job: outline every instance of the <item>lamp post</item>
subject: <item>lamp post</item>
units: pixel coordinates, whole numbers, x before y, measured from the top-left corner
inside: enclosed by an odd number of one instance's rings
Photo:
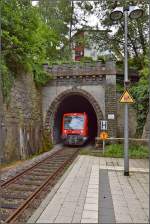
[[[129,82],[128,77],[128,54],[127,47],[128,41],[127,43],[128,29],[128,16],[132,19],[136,19],[140,18],[143,14],[143,10],[141,9],[137,6],[129,6],[127,7],[117,7],[111,12],[110,16],[111,20],[115,21],[120,20],[123,16],[124,14],[124,29],[125,33],[124,38],[125,36],[124,51],[124,89],[127,90]],[[125,103],[124,110],[124,174],[125,176],[129,176],[129,165],[128,146],[128,105],[129,104]]]

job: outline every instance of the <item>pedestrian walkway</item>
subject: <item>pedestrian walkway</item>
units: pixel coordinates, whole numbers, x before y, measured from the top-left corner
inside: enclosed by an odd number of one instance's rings
[[[55,187],[55,189],[46,198],[28,221],[28,223],[148,223],[149,207],[148,208],[149,202],[149,188],[148,160],[130,160],[130,176],[128,177],[123,175],[123,159],[110,158],[87,156],[78,156],[78,157],[69,169]]]

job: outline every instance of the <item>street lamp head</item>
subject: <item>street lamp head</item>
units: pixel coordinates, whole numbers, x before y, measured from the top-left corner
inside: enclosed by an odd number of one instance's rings
[[[142,10],[144,9],[141,9],[137,6],[130,6],[129,9],[129,17],[132,19],[137,19],[143,16],[144,11]]]
[[[115,21],[120,20],[123,16],[123,7],[117,7],[111,12],[110,16],[111,20]]]

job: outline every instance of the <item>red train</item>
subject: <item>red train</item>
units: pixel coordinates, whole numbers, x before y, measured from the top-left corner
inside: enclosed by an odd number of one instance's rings
[[[67,113],[63,115],[62,128],[62,138],[64,142],[64,144],[71,145],[83,145],[88,139],[88,118],[86,113],[85,112],[83,113]]]

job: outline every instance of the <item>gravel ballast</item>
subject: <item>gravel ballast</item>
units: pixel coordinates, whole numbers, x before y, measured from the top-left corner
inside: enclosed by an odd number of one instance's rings
[[[19,173],[24,171],[26,169],[32,166],[38,162],[44,159],[48,156],[61,149],[62,147],[63,146],[59,144],[59,145],[54,146],[51,150],[35,157],[29,160],[23,161],[18,165],[19,164],[15,165],[14,165],[9,168],[6,167],[6,168],[1,169],[1,180],[2,182],[7,180],[11,178]]]

